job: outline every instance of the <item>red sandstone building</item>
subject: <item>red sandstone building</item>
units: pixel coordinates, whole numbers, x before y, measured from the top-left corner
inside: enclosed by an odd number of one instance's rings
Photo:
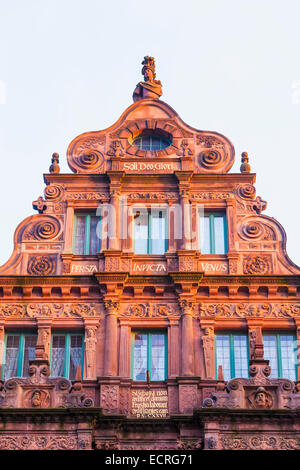
[[[13,255],[0,269],[0,356],[2,360],[2,380],[0,384],[0,449],[300,449],[300,390],[297,371],[300,318],[300,270],[287,256],[285,231],[275,219],[261,214],[267,203],[255,194],[255,174],[251,173],[247,154],[243,153],[240,174],[228,173],[234,162],[234,146],[220,133],[197,130],[184,123],[175,111],[161,100],[161,84],[156,78],[153,58],[145,57],[143,64],[144,81],[138,84],[133,95],[134,102],[111,127],[102,131],[87,132],[75,138],[68,147],[67,160],[73,174],[60,174],[58,154],[54,154],[48,174],[44,174],[45,194],[32,203],[38,213],[27,218],[15,230]]]

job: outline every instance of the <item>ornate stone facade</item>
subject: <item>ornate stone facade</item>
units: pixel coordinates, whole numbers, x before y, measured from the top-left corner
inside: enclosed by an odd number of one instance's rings
[[[58,154],[53,154],[49,173],[44,175],[46,185],[43,196],[37,196],[32,206],[38,212],[22,221],[16,229],[12,256],[0,269],[0,356],[5,357],[0,384],[0,404],[5,425],[0,431],[0,449],[85,450],[177,449],[181,451],[225,449],[234,450],[300,449],[300,421],[296,410],[300,404],[300,377],[270,377],[271,369],[264,353],[263,334],[283,331],[292,338],[298,355],[300,328],[300,269],[287,257],[285,231],[275,219],[262,214],[268,204],[256,194],[248,153],[242,152],[241,174],[229,173],[235,159],[234,148],[228,138],[216,132],[197,130],[186,124],[170,106],[161,100],[162,85],[155,77],[154,58],[146,56],[143,62],[144,82],[139,82],[134,92],[134,103],[124,111],[118,121],[106,130],[87,132],[75,138],[69,145],[66,158],[72,173],[61,175]],[[249,376],[225,378],[225,371],[216,360],[216,337],[220,334],[226,336],[244,335],[249,349]],[[150,338],[160,333],[164,338],[164,374],[152,381],[151,366],[140,367],[143,380],[134,380],[133,335]],[[146,253],[139,252],[135,245],[135,220],[141,213],[150,220],[153,209],[166,222],[165,249],[156,250],[148,240]],[[210,216],[210,228],[218,216],[224,221],[224,250],[219,251],[212,236],[209,250],[202,247],[201,216]],[[18,355],[27,353],[28,371],[21,370],[7,340],[19,341]],[[76,246],[81,232],[76,227],[84,216],[85,246]],[[96,229],[99,247],[92,250],[91,233]],[[66,363],[59,370],[59,350],[63,350]],[[92,217],[102,217],[97,229],[91,223]],[[28,346],[26,340],[36,342]]]

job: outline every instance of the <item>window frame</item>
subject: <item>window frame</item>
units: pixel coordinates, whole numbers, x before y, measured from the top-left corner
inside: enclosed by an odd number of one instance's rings
[[[264,344],[264,337],[269,336],[275,336],[276,338],[277,363],[278,377],[270,377],[273,378],[285,378],[290,380],[294,380],[283,375],[282,359],[281,342],[280,337],[283,336],[291,336],[293,337],[293,341],[296,342],[297,341],[295,332],[279,331],[273,332],[269,330],[265,332],[262,332],[263,342]],[[294,349],[294,362],[295,376],[295,380],[297,380],[297,349]]]
[[[138,382],[138,383],[147,381],[147,375],[145,380],[137,380],[133,378],[134,370],[134,339],[136,334],[147,335],[147,367],[146,372],[148,369],[149,373],[150,382],[164,382],[168,377],[168,334],[166,330],[152,330],[154,329],[148,330],[143,329],[141,330],[137,330],[131,331],[131,345],[130,368],[130,372],[131,378],[134,382]],[[152,349],[152,334],[162,334],[164,337],[164,376],[165,378],[161,381],[152,381],[151,378]],[[151,341],[148,341],[150,337]]]
[[[17,375],[14,377],[24,377],[23,373],[24,371],[24,363],[25,341],[25,336],[35,336],[37,341],[38,337],[38,333],[27,331],[29,332],[12,331],[8,331],[10,332],[5,332],[4,338],[3,357],[2,379],[5,380],[9,380],[5,378],[6,359],[7,341],[7,337],[10,336],[19,336],[18,356],[17,365]]]
[[[66,378],[70,380],[75,380],[69,378],[70,372],[70,362],[71,340],[71,336],[82,336],[82,350],[81,371],[81,379],[83,379],[84,357],[85,348],[84,347],[84,334],[79,332],[78,333],[74,332],[52,332],[51,336],[50,351],[50,362],[49,360],[50,368],[50,377],[55,377],[52,374],[52,356],[53,336],[65,336],[65,340],[64,361],[64,374],[62,377]]]
[[[199,228],[198,232],[199,236],[199,245],[198,243],[200,253],[204,255],[209,255],[213,254],[220,255],[226,255],[228,252],[228,233],[227,216],[226,211],[204,211],[203,215],[199,212],[198,218],[199,222]],[[215,217],[222,217],[223,221],[224,239],[224,253],[216,253],[215,242],[216,237],[215,234]],[[209,218],[209,237],[210,253],[203,253],[201,250],[201,239],[202,241],[201,234],[202,230],[201,225],[201,219],[205,218]]]
[[[91,212],[83,211],[84,212],[79,211],[75,211],[74,214],[73,235],[72,246],[72,251],[74,255],[87,255],[94,256],[97,254],[90,254],[90,243],[91,239],[90,235],[91,231],[91,216],[99,218],[100,227],[98,232],[101,234],[101,216],[97,216],[96,212],[90,211]],[[77,229],[78,217],[85,217],[85,226],[84,249],[84,253],[75,253],[76,233]],[[101,237],[97,237],[98,241],[98,253],[101,248]]]
[[[135,255],[139,255],[143,256],[148,255],[160,256],[164,256],[167,251],[168,247],[168,217],[167,208],[160,208],[156,209],[142,208],[141,209],[133,207],[133,217],[134,221],[133,228],[133,251]],[[152,221],[153,215],[152,211],[155,212],[161,212],[162,216],[165,220],[165,225],[164,248],[164,253],[157,254],[152,252],[153,248],[153,240],[151,236],[152,232],[152,226],[153,222]],[[135,232],[136,223],[135,222],[135,214],[138,212],[142,213],[142,212],[146,213],[147,210],[147,253],[136,253],[135,250],[136,243]]]
[[[249,370],[249,366],[250,355],[249,346],[249,339],[248,334],[240,331],[236,332],[232,331],[228,332],[224,331],[219,331],[215,333],[214,340],[214,349],[215,371],[215,375],[216,379],[218,378],[218,374],[217,351],[217,347],[216,336],[229,336],[229,343],[230,365],[230,377],[229,381],[235,378],[238,378],[235,373],[235,366],[234,343],[234,336],[246,336],[247,361]],[[248,376],[244,378],[249,378],[249,371],[248,372]]]

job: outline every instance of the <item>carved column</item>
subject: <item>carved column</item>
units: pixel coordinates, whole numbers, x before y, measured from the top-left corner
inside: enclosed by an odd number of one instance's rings
[[[179,320],[171,319],[169,318],[168,338],[169,350],[169,378],[173,378],[179,376],[180,372],[180,368],[179,359],[180,356],[178,347],[179,341]]]
[[[119,377],[130,377],[130,333],[131,329],[127,321],[121,321],[120,324],[120,337],[119,360]]]
[[[247,319],[248,330],[249,352],[249,360],[251,361],[257,359],[264,359],[264,352],[262,334],[262,328],[263,322],[259,320],[255,320]]]
[[[299,385],[300,375],[300,320],[296,319],[295,320],[295,321],[297,329],[297,377],[297,382]],[[298,388],[300,388],[299,386],[298,384]]]
[[[4,325],[4,321],[1,321],[0,324],[0,381],[2,380],[3,368],[3,361],[4,343],[4,338],[5,332]]]
[[[120,250],[119,229],[119,203],[120,191],[114,188],[111,192],[110,205],[111,203],[111,210],[109,224],[109,250]]]
[[[51,333],[51,328],[52,320],[47,318],[48,319],[42,318],[37,318],[38,333],[37,344],[38,345],[43,345],[44,347],[44,359],[50,360],[50,355]]]
[[[66,214],[65,225],[65,231],[64,229],[65,237],[64,249],[63,253],[68,254],[66,253],[72,254],[73,250],[72,248],[73,240],[73,228],[74,216],[74,212],[73,201],[72,203],[68,202]]]
[[[205,370],[205,377],[208,379],[214,379],[215,377],[214,351],[214,327],[213,322],[201,322],[201,326],[203,333],[201,338],[203,347],[204,362]]]
[[[96,380],[96,355],[97,339],[96,335],[97,329],[99,325],[99,320],[89,319],[84,319],[85,331],[85,337],[84,341],[85,345],[84,352],[84,371],[83,378],[89,380]]]
[[[180,307],[182,312],[181,321],[181,337],[182,335],[181,348],[182,359],[181,366],[181,376],[194,376],[194,363],[193,358],[194,354],[193,339],[193,316],[195,303],[192,299],[184,298],[179,300]]]
[[[104,376],[117,376],[117,316],[120,306],[119,302],[114,300],[109,299],[105,301],[106,314],[105,333],[105,353],[104,372]]]

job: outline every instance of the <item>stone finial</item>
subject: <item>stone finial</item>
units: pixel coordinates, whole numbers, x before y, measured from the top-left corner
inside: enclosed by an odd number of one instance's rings
[[[136,87],[133,94],[133,101],[135,102],[139,100],[148,98],[151,99],[159,99],[162,94],[162,89],[161,82],[155,79],[156,78],[155,67],[155,62],[154,58],[149,56],[145,56],[142,64],[143,66],[142,71],[142,75],[144,75],[144,82],[139,82]]]
[[[58,173],[60,172],[59,161],[59,154],[57,153],[53,153],[51,162],[52,162],[49,168],[49,172],[52,173]]]
[[[249,162],[248,152],[243,152],[241,155],[241,159],[242,163],[240,167],[241,174],[242,173],[250,173],[251,169]]]

